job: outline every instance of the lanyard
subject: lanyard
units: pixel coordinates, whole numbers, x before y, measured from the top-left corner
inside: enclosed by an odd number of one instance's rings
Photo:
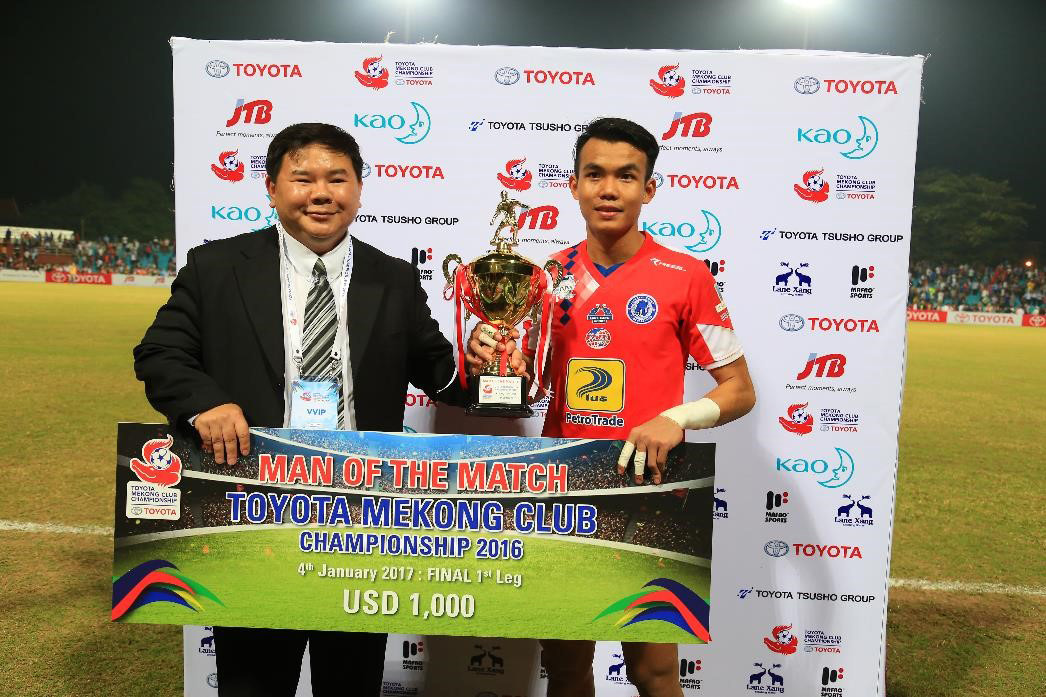
[[[303,344],[304,322],[299,320],[294,294],[289,251],[285,237],[287,233],[278,219],[276,225],[281,242],[282,250],[280,263],[282,279],[287,300],[287,315],[290,327],[288,334],[293,365],[299,379],[300,371],[303,359]],[[352,239],[348,239],[344,260],[339,291],[335,295],[338,323],[336,336],[331,349],[331,362],[342,365],[342,348],[345,344],[346,334],[347,295],[353,263]]]

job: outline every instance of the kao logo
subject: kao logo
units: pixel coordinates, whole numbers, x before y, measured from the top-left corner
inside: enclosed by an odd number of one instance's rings
[[[520,78],[520,72],[514,67],[507,66],[496,69],[494,76],[495,81],[502,85],[511,85],[517,83]]]
[[[792,625],[780,625],[774,627],[771,632],[771,636],[763,638],[764,645],[773,652],[785,655],[790,655],[796,652],[798,645],[798,637],[793,634],[792,629]]]
[[[651,79],[649,83],[654,92],[660,95],[672,98],[677,98],[683,94],[686,86],[686,80],[678,72],[679,64],[660,67],[658,74],[658,80]]]
[[[239,98],[235,104],[234,110],[231,116],[226,123],[226,127],[231,127],[241,121],[246,124],[253,123],[259,125],[268,123],[271,118],[273,106],[272,102],[268,100],[253,100],[247,103],[243,98]]]
[[[848,483],[852,478],[856,468],[854,459],[849,452],[841,448],[836,447],[834,452],[839,462],[830,464],[827,459],[817,458],[811,460],[799,457],[795,458],[776,458],[776,471],[792,474],[813,476],[819,485],[825,488],[838,488]]]
[[[530,229],[551,230],[556,227],[558,220],[558,208],[552,205],[545,205],[526,209],[521,213],[517,221],[517,227],[520,229]]]
[[[848,159],[863,159],[875,151],[879,141],[879,134],[876,124],[868,117],[859,114],[858,120],[862,130],[859,135],[855,135],[851,130],[843,128],[834,129],[824,128],[797,128],[797,143],[802,144],[815,144],[839,146],[843,146],[847,149],[840,150],[839,154]]]
[[[827,181],[823,177],[824,169],[817,170],[812,170],[804,172],[802,179],[802,186],[795,184],[793,186],[795,192],[801,199],[815,203],[823,203],[828,199],[828,195],[830,191],[830,187]]]
[[[816,77],[810,76],[803,76],[796,79],[793,84],[795,91],[800,94],[807,95],[813,94],[819,91],[821,87],[821,83]]]
[[[208,75],[214,78],[223,78],[230,73],[230,66],[226,61],[215,59],[208,62],[205,67],[205,70]]]
[[[721,240],[723,233],[721,222],[715,214],[707,210],[701,210],[704,220],[703,229],[699,232],[696,224],[686,221],[677,223],[656,221],[642,222],[640,226],[643,232],[656,236],[667,237],[678,237],[688,240],[696,237],[696,241],[691,244],[684,244],[685,249],[694,253],[705,253],[714,248]]]
[[[155,439],[147,441],[142,447],[142,460],[132,458],[130,464],[131,469],[141,481],[160,487],[170,487],[179,483],[181,479],[182,464],[180,458],[170,449],[173,445],[173,439],[169,434],[166,439]]]
[[[354,73],[357,80],[362,86],[379,90],[387,87],[389,78],[389,73],[387,68],[382,65],[382,56],[364,58],[362,65],[363,72],[357,71]]]
[[[813,415],[807,412],[808,403],[802,403],[800,404],[793,404],[788,407],[786,417],[779,417],[779,422],[786,431],[799,435],[805,435],[810,433],[813,429],[814,420]]]
[[[819,356],[815,353],[811,353],[803,370],[796,376],[796,380],[804,380],[811,376],[818,377],[837,378],[842,376],[845,372],[846,356],[842,354],[827,354]]]
[[[797,332],[803,329],[805,325],[805,320],[799,315],[791,313],[780,316],[778,324],[780,328],[785,331],[792,332]]]
[[[218,162],[210,165],[213,173],[220,179],[226,181],[239,181],[243,179],[245,167],[244,163],[237,158],[238,150],[221,152],[218,156]]]
[[[618,359],[591,359],[575,358],[568,361],[567,374],[567,406],[571,409],[614,413],[619,412],[624,408],[625,372],[625,363]]]
[[[400,114],[355,113],[353,123],[354,128],[373,129],[389,129],[395,133],[405,131],[407,133],[394,137],[398,142],[409,145],[417,144],[424,140],[431,130],[431,120],[429,112],[425,106],[417,102],[411,101],[412,112],[406,117]]]
[[[682,137],[704,137],[710,134],[711,115],[705,112],[696,112],[685,115],[676,111],[667,131],[661,135],[661,140],[670,140],[678,134]]]
[[[517,191],[525,191],[531,187],[532,177],[532,172],[524,167],[527,158],[510,160],[505,163],[505,174],[497,173],[497,178],[504,187]]]

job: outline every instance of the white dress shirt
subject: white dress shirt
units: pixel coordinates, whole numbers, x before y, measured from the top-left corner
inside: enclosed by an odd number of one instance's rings
[[[284,257],[281,269],[286,268],[289,273],[297,317],[304,318],[306,301],[312,284],[312,271],[317,259],[322,258],[331,289],[336,300],[347,292],[347,288],[342,288],[342,276],[345,257],[351,248],[351,236],[347,233],[340,243],[321,257],[285,232],[282,225],[277,224],[278,233],[287,246],[281,245],[280,255]],[[286,285],[281,277],[280,282],[281,290],[285,356],[285,407],[284,427],[289,427],[292,383],[298,376],[292,353],[293,338],[290,331],[302,331],[290,325],[288,309],[289,298]],[[344,344],[341,348],[342,364],[342,387],[344,402],[344,429],[355,430],[355,420],[348,331],[337,336],[344,336]],[[348,317],[338,316],[339,323],[347,327]],[[343,304],[338,302],[339,316]],[[343,305],[347,315],[347,303]]]

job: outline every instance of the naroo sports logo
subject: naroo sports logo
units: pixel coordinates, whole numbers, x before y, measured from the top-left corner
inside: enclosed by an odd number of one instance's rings
[[[389,71],[381,65],[382,56],[365,58],[362,64],[363,72],[355,71],[355,76],[358,82],[363,86],[372,88],[376,90],[382,89],[388,86]]]
[[[179,483],[181,478],[182,463],[179,457],[170,450],[173,444],[173,439],[170,435],[165,439],[153,439],[146,442],[142,449],[142,460],[131,458],[130,469],[138,476],[140,480],[161,487],[169,487]]]
[[[666,97],[675,98],[681,96],[685,89],[686,83],[685,78],[678,74],[679,64],[660,67],[658,74],[659,81],[651,79],[649,83],[651,87],[656,93]]]
[[[708,628],[710,604],[691,589],[672,579],[658,578],[645,584],[644,588],[655,587],[663,590],[642,591],[625,597],[609,606],[596,616],[594,621],[618,611],[625,614],[616,622],[618,627],[625,627],[643,621],[664,621],[675,625],[703,642],[709,642]],[[628,612],[636,608],[642,608],[638,613]]]

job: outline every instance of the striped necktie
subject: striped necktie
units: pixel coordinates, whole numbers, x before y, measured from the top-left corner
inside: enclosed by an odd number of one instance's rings
[[[338,427],[342,428],[344,424],[344,399],[341,387],[341,364],[331,359],[331,350],[337,335],[338,321],[335,298],[328,280],[324,263],[318,257],[312,271],[313,282],[307,297],[303,329],[303,358],[299,373],[303,379],[333,379],[339,384],[338,409]]]

